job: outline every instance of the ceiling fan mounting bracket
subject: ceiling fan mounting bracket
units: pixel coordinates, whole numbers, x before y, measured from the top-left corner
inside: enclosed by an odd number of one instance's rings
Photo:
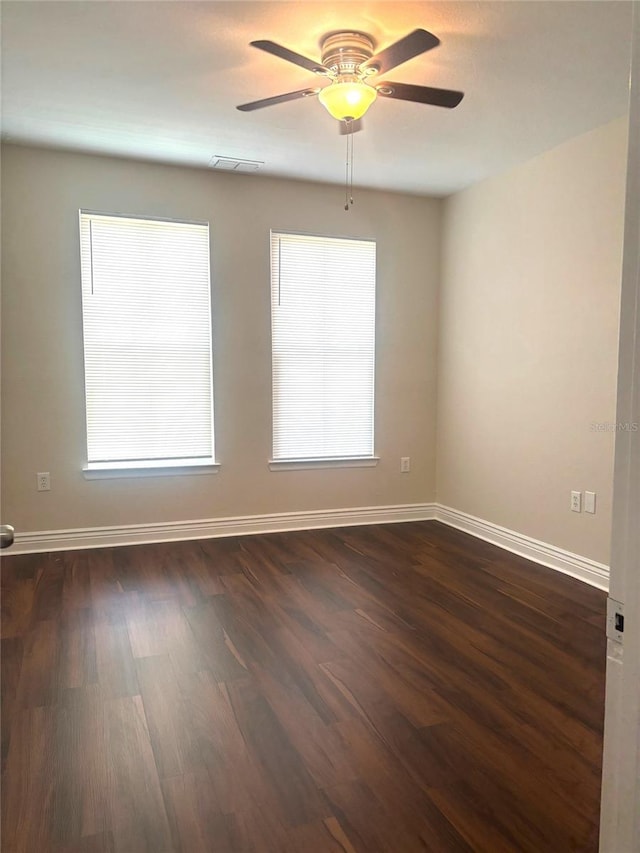
[[[330,71],[335,76],[357,74],[359,67],[373,56],[374,48],[373,41],[369,35],[361,32],[345,31],[330,34],[323,39],[321,44],[322,56],[322,65]]]

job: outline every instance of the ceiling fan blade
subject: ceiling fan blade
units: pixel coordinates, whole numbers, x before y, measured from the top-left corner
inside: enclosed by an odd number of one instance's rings
[[[358,132],[363,130],[363,123],[362,119],[357,119],[349,122],[343,121],[339,121],[339,131],[340,135],[347,135]]]
[[[360,66],[360,70],[374,69],[378,73],[384,73],[416,56],[434,48],[440,44],[440,40],[433,34],[423,29],[416,29],[405,37],[392,44],[373,56]]]
[[[310,59],[270,40],[259,40],[250,42],[250,45],[262,50],[282,59],[300,66],[314,73],[323,74],[328,74],[329,70],[319,62]]]
[[[304,89],[279,95],[240,105],[235,108],[241,111],[251,111],[294,100],[317,95],[321,88],[314,89]]]
[[[379,96],[449,108],[455,108],[464,97],[464,93],[457,91],[410,84],[389,82],[384,81],[375,87]]]

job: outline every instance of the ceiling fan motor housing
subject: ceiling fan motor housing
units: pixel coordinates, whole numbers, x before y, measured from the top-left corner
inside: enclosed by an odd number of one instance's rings
[[[321,47],[322,51],[322,64],[338,77],[345,75],[356,75],[361,64],[370,59],[373,54],[374,46],[371,37],[363,33],[357,32],[338,32],[330,35],[323,39]],[[373,68],[369,73],[373,73],[377,69]]]

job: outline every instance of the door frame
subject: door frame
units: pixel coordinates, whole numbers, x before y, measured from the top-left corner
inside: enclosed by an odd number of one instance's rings
[[[633,3],[632,47],[629,138],[620,324],[617,408],[617,423],[632,426],[616,432],[611,567],[609,596],[624,605],[624,632],[622,645],[608,639],[600,838],[600,853],[638,853],[640,849],[640,3]]]

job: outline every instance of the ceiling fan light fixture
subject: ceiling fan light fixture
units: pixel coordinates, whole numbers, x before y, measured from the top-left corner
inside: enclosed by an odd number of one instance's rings
[[[318,95],[319,100],[333,118],[339,121],[356,120],[362,117],[377,97],[377,92],[373,87],[361,81],[357,78],[350,80],[339,80],[322,89]]]

